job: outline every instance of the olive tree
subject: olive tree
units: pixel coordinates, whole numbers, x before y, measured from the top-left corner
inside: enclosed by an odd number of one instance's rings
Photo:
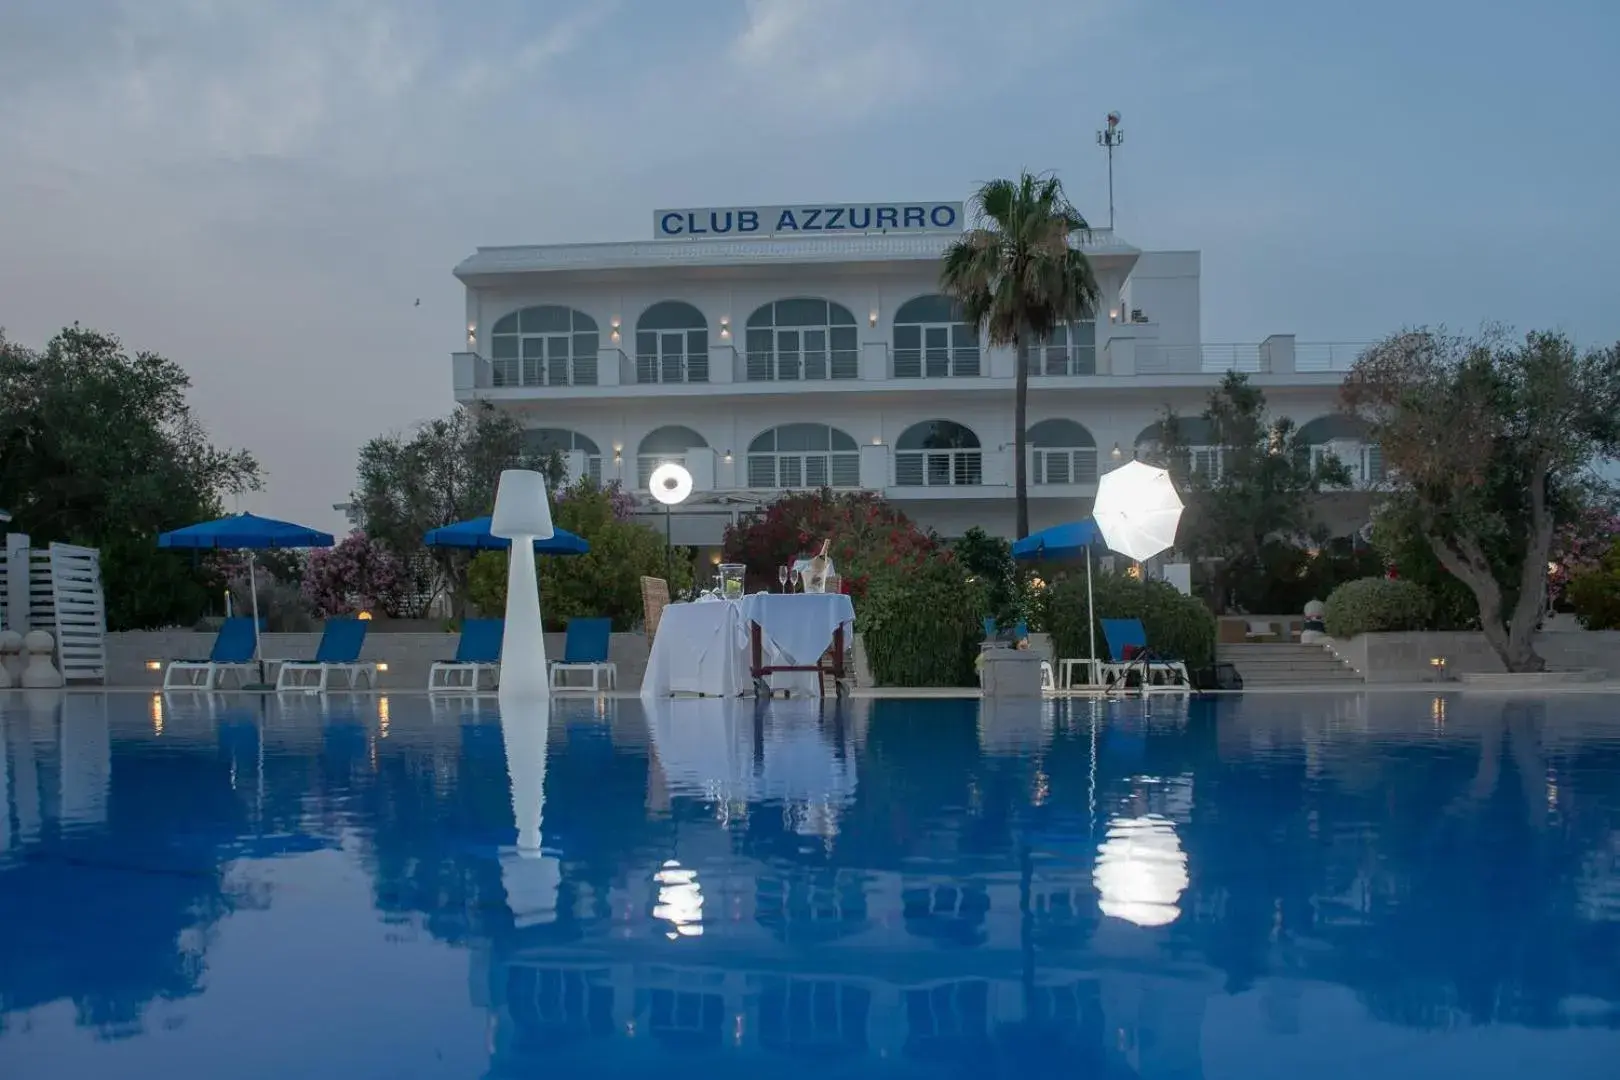
[[[1342,388],[1344,407],[1367,422],[1382,451],[1393,485],[1386,509],[1424,539],[1442,566],[1474,592],[1482,632],[1509,672],[1534,672],[1546,668],[1533,640],[1546,604],[1549,557],[1559,525],[1575,516],[1593,464],[1620,451],[1620,346],[1581,350],[1559,332],[1533,332],[1520,339],[1494,327],[1473,338],[1427,329],[1400,332],[1372,346],[1358,360]]]

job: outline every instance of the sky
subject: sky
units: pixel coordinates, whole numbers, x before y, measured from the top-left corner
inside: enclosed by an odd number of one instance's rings
[[[193,376],[192,404],[219,444],[250,449],[266,468],[266,486],[233,507],[336,528],[361,443],[452,409],[450,355],[462,344],[463,292],[450,270],[479,245],[647,239],[655,207],[966,199],[977,182],[1027,169],[1056,172],[1092,223],[1107,223],[1106,169],[1094,135],[1109,109],[1123,113],[1126,140],[1115,161],[1118,232],[1140,248],[1203,251],[1203,340],[1248,343],[1279,332],[1307,341],[1367,341],[1409,325],[1560,327],[1585,345],[1620,340],[1620,67],[1620,4],[1612,0],[1367,0],[1354,4],[1270,0],[163,0],[5,0],[0,5],[0,327],[33,348],[75,320],[176,360]]]

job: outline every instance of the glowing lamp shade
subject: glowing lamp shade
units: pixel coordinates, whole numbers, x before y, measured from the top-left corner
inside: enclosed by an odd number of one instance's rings
[[[1145,561],[1173,547],[1183,507],[1167,471],[1138,461],[1132,461],[1103,475],[1099,481],[1092,516],[1109,549],[1139,562]]]
[[[652,496],[659,502],[668,506],[676,505],[686,500],[693,492],[693,479],[691,473],[682,465],[670,462],[658,465],[651,474],[649,485]]]
[[[544,478],[540,473],[528,470],[504,470],[500,475],[490,529],[492,535],[504,538],[530,537],[548,540],[555,533]]]
[[[1187,860],[1170,820],[1155,815],[1131,819],[1117,818],[1111,821],[1105,842],[1100,846],[1093,879],[1099,894],[1099,908],[1104,915],[1145,927],[1158,927],[1172,924],[1180,915],[1179,898],[1188,886]]]

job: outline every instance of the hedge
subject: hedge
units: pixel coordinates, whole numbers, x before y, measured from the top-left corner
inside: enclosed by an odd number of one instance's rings
[[[1206,667],[1215,661],[1216,619],[1205,604],[1162,581],[1140,580],[1121,574],[1097,574],[1092,585],[1096,618],[1140,618],[1151,649],[1163,656],[1179,658],[1192,667]],[[1086,658],[1092,656],[1086,616],[1087,606],[1086,578],[1084,573],[1071,573],[1047,586],[1042,601],[1047,627],[1059,658]],[[1100,623],[1095,628],[1097,652],[1106,658],[1107,647]]]
[[[875,684],[890,687],[954,687],[975,685],[977,677],[974,665],[983,636],[984,588],[971,581],[959,561],[946,555],[933,558],[918,566],[874,574],[865,597],[859,603],[856,622]]]
[[[1377,577],[1369,577],[1345,583],[1334,590],[1326,599],[1324,617],[1326,633],[1335,638],[1344,639],[1367,633],[1417,631],[1427,628],[1432,609],[1431,596],[1422,586],[1410,581]]]

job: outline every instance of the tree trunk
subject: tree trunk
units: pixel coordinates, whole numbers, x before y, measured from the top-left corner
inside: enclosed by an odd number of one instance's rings
[[[1022,539],[1028,536],[1030,531],[1029,525],[1027,477],[1026,429],[1028,386],[1028,368],[1027,359],[1022,350],[1020,341],[1014,341],[1014,347],[1016,368],[1015,383],[1015,436],[1014,440],[1015,462],[1016,539]]]
[[[1504,621],[1502,592],[1483,550],[1471,537],[1461,537],[1455,546],[1436,535],[1430,534],[1426,537],[1442,566],[1471,589],[1478,605],[1481,629],[1487,641],[1509,673],[1544,671],[1545,662],[1534,650],[1531,640],[1536,620],[1531,620],[1526,631],[1516,609],[1514,621],[1519,624],[1519,635]],[[1527,557],[1533,557],[1535,545],[1533,540]],[[1540,565],[1545,568],[1546,557],[1543,549]],[[1521,594],[1518,609],[1523,607],[1525,599]]]
[[[1510,671],[1540,672],[1546,669],[1545,660],[1534,650],[1533,639],[1542,619],[1546,600],[1547,572],[1554,531],[1553,516],[1546,502],[1546,466],[1538,460],[1530,480],[1531,532],[1520,573],[1519,595],[1508,628],[1508,649],[1513,661],[1503,658]]]

